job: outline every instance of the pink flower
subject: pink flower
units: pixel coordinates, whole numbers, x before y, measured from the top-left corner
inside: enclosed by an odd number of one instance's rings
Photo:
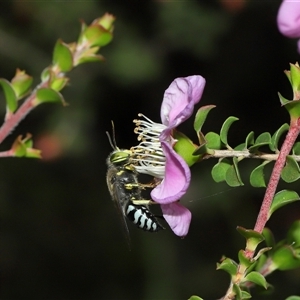
[[[153,122],[143,115],[139,114],[146,120],[134,120],[137,126],[135,130],[141,143],[132,149],[136,155],[135,163],[138,163],[136,170],[140,173],[148,174],[162,180],[151,192],[151,196],[154,201],[160,204],[165,219],[176,235],[181,236],[185,236],[188,232],[191,220],[191,213],[188,209],[181,205],[178,201],[186,192],[190,184],[191,176],[189,167],[182,157],[174,151],[173,146],[176,142],[172,136],[172,132],[176,127],[187,119],[192,115],[195,105],[200,101],[205,85],[205,79],[201,76],[196,75],[187,77],[175,79],[165,92],[161,108],[161,116],[162,124]]]
[[[277,19],[278,27],[280,32],[284,35],[291,38],[300,38],[300,1],[296,0],[283,0],[279,9]],[[298,52],[300,52],[300,43],[298,40]]]

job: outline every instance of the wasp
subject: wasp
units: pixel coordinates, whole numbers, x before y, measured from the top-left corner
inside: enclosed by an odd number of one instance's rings
[[[149,232],[156,232],[164,228],[159,223],[155,216],[148,210],[148,205],[154,203],[153,201],[144,199],[142,197],[142,191],[147,184],[142,184],[138,182],[138,173],[130,160],[133,154],[131,150],[124,149],[120,149],[116,146],[115,135],[113,126],[113,143],[108,132],[106,131],[111,147],[112,145],[113,151],[108,157],[106,162],[108,167],[107,176],[107,186],[113,201],[118,211],[121,216],[122,222],[126,231],[126,235],[129,236],[129,232],[126,220],[127,219],[133,223],[139,228]]]

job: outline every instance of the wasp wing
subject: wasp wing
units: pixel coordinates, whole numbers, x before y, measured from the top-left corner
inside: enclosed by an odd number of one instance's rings
[[[121,220],[123,231],[128,245],[130,250],[130,238],[129,229],[126,220],[126,208],[130,200],[128,198],[128,194],[127,196],[124,192],[124,188],[123,184],[118,181],[118,172],[117,168],[116,168],[112,166],[108,169],[107,176],[107,183],[110,194],[119,216]]]

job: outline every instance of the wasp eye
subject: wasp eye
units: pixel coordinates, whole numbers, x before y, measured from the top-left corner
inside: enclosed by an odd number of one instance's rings
[[[129,159],[130,154],[127,152],[123,151],[120,151],[113,153],[110,158],[110,161],[113,163],[124,163],[122,164],[126,163],[127,159],[128,161]]]

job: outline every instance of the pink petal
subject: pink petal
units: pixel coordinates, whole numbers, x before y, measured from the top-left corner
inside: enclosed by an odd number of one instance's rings
[[[174,151],[171,145],[166,142],[162,141],[161,144],[164,153],[166,157],[165,174],[164,178],[160,184],[152,190],[151,195],[152,199],[157,202],[161,204],[167,204],[176,201],[182,197],[185,193],[189,185],[191,177],[190,170],[183,158]]]
[[[186,208],[177,202],[172,203],[164,205],[160,205],[165,219],[175,234],[182,237],[186,236],[189,230],[189,228],[191,220],[191,212]]]
[[[195,103],[198,103],[202,95],[205,85],[206,81],[202,76],[197,75],[182,78],[178,78],[173,81],[165,92],[161,108],[161,119],[163,124],[169,127],[173,128],[177,126],[192,115]]]
[[[277,19],[278,26],[279,30],[283,35],[293,38],[300,37],[300,1],[296,0],[284,0],[281,5],[278,12]]]

